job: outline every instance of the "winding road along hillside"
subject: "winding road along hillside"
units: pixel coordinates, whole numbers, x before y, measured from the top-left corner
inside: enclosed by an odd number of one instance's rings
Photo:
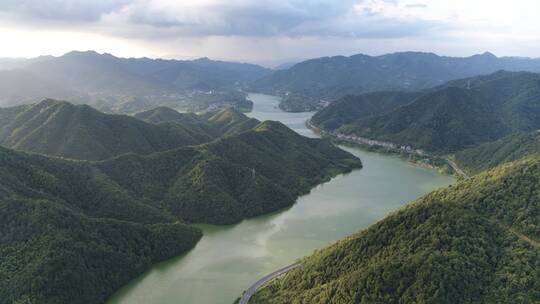
[[[287,272],[300,266],[299,262],[294,264],[290,265],[276,271],[262,278],[253,284],[243,295],[240,301],[239,300],[239,304],[247,304],[255,292],[267,283],[272,280],[286,273]]]

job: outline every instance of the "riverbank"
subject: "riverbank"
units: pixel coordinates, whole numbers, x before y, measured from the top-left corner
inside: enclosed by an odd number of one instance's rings
[[[377,140],[332,132],[322,129],[313,125],[309,119],[306,123],[306,127],[324,138],[328,138],[337,144],[361,148],[367,150],[365,151],[394,155],[407,162],[417,166],[430,169],[435,170],[441,174],[452,175],[461,178],[467,178],[468,176],[450,157],[439,156],[428,153],[420,149],[416,149],[410,146],[399,145],[394,143],[381,141]]]

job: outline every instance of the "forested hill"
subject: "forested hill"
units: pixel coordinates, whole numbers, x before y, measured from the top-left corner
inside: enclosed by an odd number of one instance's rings
[[[175,115],[183,119],[155,124],[146,123],[133,117],[103,114],[87,106],[75,106],[68,103],[47,100],[35,106],[23,106],[0,111],[0,120],[8,120],[8,134],[13,134],[3,142],[8,143],[16,136],[21,136],[15,147],[45,154],[56,154],[42,148],[41,143],[47,148],[85,153],[96,151],[116,152],[121,155],[102,162],[86,163],[99,173],[112,179],[107,181],[133,192],[137,198],[144,198],[155,210],[165,210],[184,220],[197,222],[230,223],[247,217],[272,211],[292,204],[297,196],[308,191],[314,186],[336,175],[362,166],[357,158],[325,141],[305,138],[278,122],[258,122],[231,108],[222,109],[204,116]],[[207,136],[218,139],[205,144],[176,148],[187,145],[179,135],[182,128],[190,129],[191,120],[207,124],[195,130],[202,132],[208,127],[215,133]],[[148,150],[142,150],[135,144],[147,143]],[[110,209],[95,207],[88,211],[97,212]],[[159,140],[163,140],[164,146],[158,146]],[[13,112],[21,112],[12,119]],[[157,148],[163,152],[153,153]],[[125,150],[119,152],[118,146]],[[170,137],[176,141],[167,141]]]
[[[449,153],[499,139],[512,133],[536,130],[540,128],[540,74],[526,73],[499,72],[491,75],[467,79],[435,89],[419,97],[412,102],[384,114],[360,119],[339,128],[338,132],[411,146],[433,152]]]
[[[311,119],[311,123],[325,130],[331,131],[360,119],[384,114],[400,106],[406,105],[421,95],[421,93],[405,92],[398,92],[381,92],[369,93],[358,95],[348,95],[334,102],[317,112]]]
[[[405,52],[376,56],[371,56],[360,54],[348,57],[341,56],[317,58],[301,62],[286,70],[277,71],[253,83],[251,88],[266,92],[277,93],[289,92],[310,97],[333,99],[350,94],[358,94],[377,91],[400,90],[412,91],[421,90],[440,85],[450,80],[492,73],[499,70],[540,72],[540,60],[536,59],[504,57],[499,58],[489,53],[462,58],[446,57],[436,55],[431,53]]]
[[[0,147],[0,303],[26,303],[30,304],[47,303],[101,303],[117,289],[147,269],[151,264],[180,254],[193,247],[201,236],[200,230],[178,223],[171,215],[145,204],[119,187],[98,170],[87,163],[57,159],[17,152]]]
[[[140,112],[135,114],[134,117],[147,122],[156,124],[170,122],[175,122],[198,123],[203,121],[194,113],[181,113],[173,109],[166,107],[157,107],[147,111]]]
[[[360,160],[326,141],[304,138],[278,122],[263,122],[251,130],[223,138],[201,146],[181,148],[145,156],[130,154],[96,163],[102,172],[136,197],[140,197],[157,208],[166,209],[179,218],[192,222],[202,222],[222,224],[237,222],[241,219],[274,211],[293,204],[298,196],[307,192],[314,186],[338,174],[348,172],[361,166]]]
[[[262,289],[249,303],[311,303],[402,303],[540,303],[540,204],[540,155],[527,159],[501,166],[448,188],[432,192],[368,228],[315,253],[301,261],[303,265]]]
[[[207,134],[215,138],[226,135],[236,134],[251,129],[260,123],[257,119],[250,118],[238,110],[232,107],[226,107],[208,111],[199,115],[192,113],[180,113],[172,109],[165,107],[159,107],[151,110],[135,114],[134,117],[154,124],[171,126],[175,125],[178,127],[185,128],[203,134]]]
[[[104,159],[130,152],[145,154],[191,145],[196,145],[210,141],[232,130],[246,131],[258,123],[232,108],[217,110],[212,114],[224,116],[223,120],[215,121],[210,117],[199,116],[192,114],[181,114],[171,109],[159,108],[136,116],[154,123],[148,123],[129,116],[104,114],[86,105],[75,105],[65,102],[48,99],[34,105],[27,105],[10,108],[0,108],[0,144],[9,148],[77,159],[94,160]],[[225,119],[229,116],[233,116],[229,122]]]
[[[540,131],[534,131],[527,133],[521,133],[513,134],[496,141],[486,143],[474,148],[466,149],[455,154],[455,158],[459,166],[474,174],[494,167],[506,162],[517,160],[529,155],[540,153]]]
[[[277,210],[292,205],[298,196],[331,177],[362,166],[359,159],[323,140],[304,138],[277,122],[263,122],[251,130],[225,137],[204,145],[179,148],[147,155],[127,154],[103,161],[81,161],[55,158],[0,148],[0,303],[82,303],[86,304],[103,303],[115,290],[147,269],[151,264],[180,254],[193,247],[201,235],[200,230],[184,225],[185,221],[218,224],[235,223],[245,218]]]

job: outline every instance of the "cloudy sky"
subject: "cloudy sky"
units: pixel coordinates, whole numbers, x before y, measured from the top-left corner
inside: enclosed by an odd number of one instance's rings
[[[184,58],[207,57],[271,64],[296,58],[307,58],[340,54],[349,55],[357,53],[378,54],[407,50],[435,52],[443,55],[464,56],[487,51],[500,55],[540,57],[540,1],[535,0],[271,0],[10,0],[0,0],[0,57],[30,57],[47,54],[60,55],[71,50],[93,50],[111,53],[118,56]]]

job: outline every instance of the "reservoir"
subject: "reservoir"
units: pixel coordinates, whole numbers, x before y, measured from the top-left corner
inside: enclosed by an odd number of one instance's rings
[[[341,175],[313,189],[310,193],[299,198],[296,204],[289,208],[273,214],[253,218],[231,226],[199,225],[204,231],[204,236],[194,249],[184,255],[156,265],[120,290],[109,300],[108,304],[230,304],[254,282],[261,277],[293,262],[297,259],[310,254],[314,250],[369,226],[406,203],[432,190],[449,185],[455,181],[454,177],[440,175],[435,171],[411,165],[396,157],[367,152],[360,149],[342,147],[362,159],[364,168],[345,175]],[[279,120],[303,136],[317,137],[312,131],[304,126],[313,113],[287,113],[278,109],[279,97],[260,94],[250,94],[249,98],[254,102],[253,112],[247,115],[262,120]]]

